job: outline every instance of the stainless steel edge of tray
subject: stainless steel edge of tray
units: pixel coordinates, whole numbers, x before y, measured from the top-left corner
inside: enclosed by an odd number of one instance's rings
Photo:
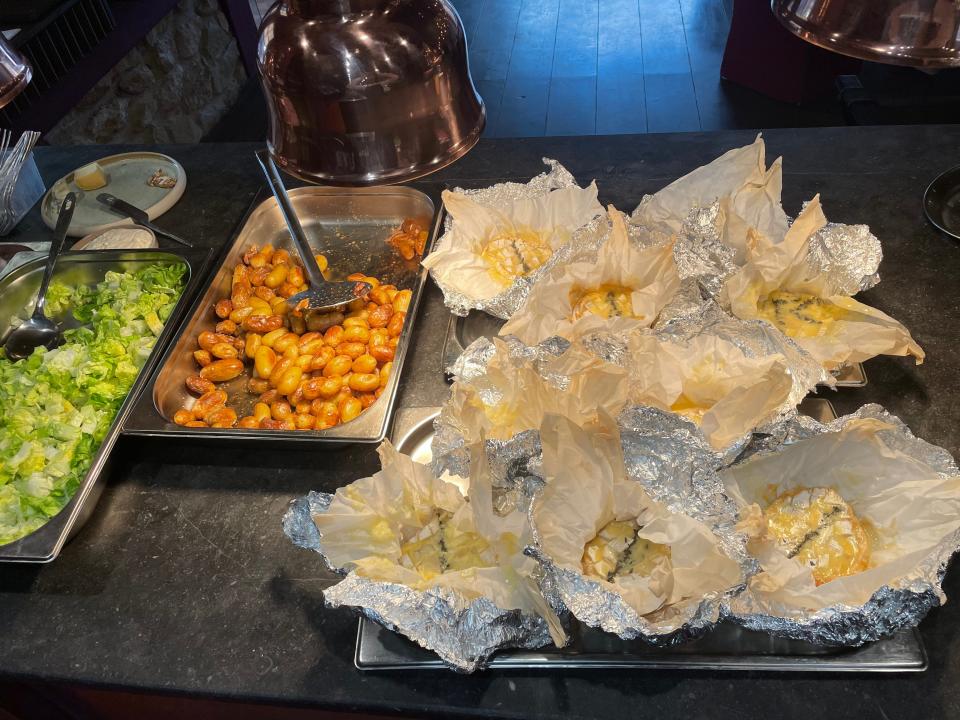
[[[492,670],[564,669],[569,670],[603,669],[745,671],[784,672],[903,673],[923,672],[928,666],[927,655],[917,629],[909,629],[857,648],[833,648],[772,636],[749,630],[727,622],[723,622],[702,638],[678,646],[656,647],[639,640],[627,641],[595,629],[571,623],[571,645],[561,649],[549,647],[537,650],[506,650],[495,655],[489,664]],[[447,668],[435,654],[366,618],[360,618],[354,660],[355,666],[362,671],[442,670]]]
[[[102,478],[109,473],[110,456],[124,421],[143,389],[160,356],[173,336],[192,295],[203,277],[210,254],[208,249],[107,250],[63,253],[58,259],[53,278],[69,283],[93,284],[102,281],[108,270],[128,271],[147,264],[166,261],[180,261],[187,265],[188,275],[183,292],[156,343],[114,419],[75,495],[61,511],[40,528],[20,540],[0,546],[0,562],[45,563],[55,559],[66,542],[75,535],[91,515],[103,490]],[[0,326],[8,327],[10,318],[21,310],[31,301],[37,290],[46,260],[45,256],[36,258],[14,269],[0,280]]]
[[[420,190],[401,186],[377,188],[337,188],[306,186],[288,192],[314,250],[327,256],[334,280],[359,271],[412,291],[406,322],[399,341],[390,378],[383,395],[357,418],[329,429],[288,431],[235,428],[186,428],[173,423],[171,418],[189,396],[184,380],[197,371],[192,355],[199,332],[213,330],[217,320],[211,309],[217,300],[229,296],[233,269],[249,246],[269,243],[297,255],[275,200],[265,189],[257,195],[235,235],[218,258],[210,280],[198,296],[149,381],[150,392],[145,392],[124,424],[124,433],[141,436],[250,441],[261,443],[318,443],[336,446],[357,443],[379,443],[386,437],[396,402],[399,383],[410,346],[412,331],[428,274],[416,258],[406,262],[384,241],[407,216],[421,219],[431,227],[425,255],[431,251],[444,214],[436,210],[439,203]]]
[[[505,321],[481,311],[471,310],[468,315],[462,317],[451,314],[446,333],[441,358],[442,370],[445,374],[466,347],[480,337],[495,337]],[[851,365],[845,365],[835,373],[836,387],[864,387],[867,383],[867,377],[862,362]]]
[[[923,672],[929,661],[921,638],[916,628],[903,630],[891,636],[858,648],[827,647],[748,630],[729,622],[723,622],[702,638],[678,646],[656,647],[639,640],[625,641],[613,635],[581,625],[574,620],[571,624],[571,644],[565,648],[546,647],[538,650],[506,650],[495,655],[490,666],[493,670],[566,669],[705,670],[724,671],[902,673]],[[359,621],[354,660],[356,668],[367,671],[440,670],[446,667],[435,654],[362,616]],[[422,463],[429,462],[434,420],[440,408],[404,408],[398,415],[394,434],[396,448]],[[822,423],[837,418],[832,405],[823,398],[806,398],[799,409]]]

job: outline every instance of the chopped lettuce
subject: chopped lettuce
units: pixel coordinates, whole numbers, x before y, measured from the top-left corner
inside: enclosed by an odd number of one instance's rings
[[[52,315],[63,315],[69,308],[83,325],[64,332],[64,344],[52,350],[37,348],[31,356],[15,364],[0,352],[0,546],[32,533],[63,508],[77,490],[111,424],[183,290],[186,268],[182,263],[158,263],[131,273],[109,272],[96,287],[51,284],[46,309]]]

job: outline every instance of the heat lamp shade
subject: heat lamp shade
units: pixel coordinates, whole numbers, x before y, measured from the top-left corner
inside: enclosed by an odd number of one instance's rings
[[[24,89],[31,79],[32,75],[32,70],[29,64],[18,51],[13,48],[6,40],[2,33],[0,33],[0,109],[6,105]]]
[[[955,0],[772,0],[771,7],[774,14],[786,28],[801,38],[821,47],[846,55],[874,62],[928,68],[960,67],[960,4]]]
[[[333,185],[360,186],[404,182],[433,172],[460,158],[475,145],[485,125],[485,109],[470,77],[464,28],[454,8],[444,0],[284,0],[274,5],[261,24],[258,48],[258,65],[270,115],[268,146],[276,163],[286,172],[305,181]]]

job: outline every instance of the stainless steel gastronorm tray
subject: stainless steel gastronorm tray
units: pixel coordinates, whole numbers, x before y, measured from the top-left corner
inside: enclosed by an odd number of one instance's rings
[[[919,633],[914,629],[901,631],[890,637],[858,648],[834,648],[783,638],[748,630],[730,623],[722,623],[701,639],[671,647],[655,647],[641,641],[628,641],[575,622],[571,626],[571,645],[562,649],[550,647],[534,650],[515,650],[498,653],[491,662],[492,669],[589,669],[612,668],[691,670],[823,672],[921,672],[927,668],[927,656]],[[355,665],[359,670],[376,671],[441,669],[445,667],[435,654],[366,618],[360,618],[355,653]],[[439,408],[406,408],[397,418],[395,437],[397,448],[422,463],[430,462],[434,420]],[[822,423],[837,418],[832,405],[824,398],[806,398],[799,409]]]
[[[272,244],[276,248],[285,248],[296,258],[296,252],[275,200],[265,190],[256,198],[233,241],[227,245],[217,262],[212,278],[190,310],[187,321],[180,327],[176,341],[170,345],[149,382],[152,393],[145,393],[123,426],[126,434],[287,443],[297,442],[340,444],[355,443],[377,443],[385,439],[394,408],[400,378],[410,343],[411,331],[427,275],[416,258],[407,262],[385,241],[405,218],[415,218],[431,230],[426,252],[432,247],[442,213],[435,213],[434,201],[422,192],[404,187],[364,188],[308,187],[295,188],[288,193],[314,250],[327,256],[333,279],[340,279],[359,271],[413,291],[405,325],[396,352],[392,375],[381,398],[355,419],[324,431],[282,431],[234,428],[226,429],[181,427],[172,422],[173,414],[181,408],[189,395],[183,381],[198,371],[192,356],[200,332],[214,329],[217,319],[212,309],[217,301],[230,295],[233,268],[242,261],[243,252],[252,245]],[[226,387],[233,407],[247,393],[239,381]]]
[[[480,311],[472,310],[464,317],[451,315],[446,333],[442,355],[443,370],[445,373],[467,346],[480,337],[492,337],[497,335],[505,321]],[[837,387],[864,387],[868,382],[862,362],[844,366],[835,374]]]
[[[189,267],[185,288],[154,348],[118,412],[75,495],[63,509],[38,530],[15,542],[0,546],[0,561],[47,563],[57,557],[64,544],[76,533],[89,518],[103,490],[102,480],[109,471],[109,457],[123,423],[143,388],[161,353],[171,338],[202,275],[209,250],[151,250],[109,250],[65,253],[59,257],[54,273],[54,281],[93,285],[103,280],[107,271],[131,271],[156,262],[183,262]],[[46,257],[34,259],[18,267],[0,279],[0,323],[5,335],[11,319],[30,303],[38,288]],[[68,327],[79,325],[68,312],[65,317],[54,318]]]
[[[768,635],[723,622],[701,639],[671,647],[656,647],[640,641],[625,641],[603,632],[573,622],[571,629],[571,644],[564,649],[548,648],[523,651],[504,651],[493,656],[491,669],[612,669],[808,672],[908,673],[926,671],[928,660],[919,633],[914,629],[902,631],[892,636],[858,648],[832,648]],[[446,668],[436,655],[407,639],[365,618],[360,618],[354,664],[361,670],[438,670]]]

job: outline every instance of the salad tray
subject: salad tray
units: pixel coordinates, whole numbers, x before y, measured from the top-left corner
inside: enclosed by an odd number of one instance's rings
[[[441,356],[443,366],[442,371],[446,373],[466,347],[480,337],[496,337],[505,321],[481,311],[471,310],[466,316],[462,317],[451,314],[447,329]],[[868,382],[862,362],[850,365],[846,365],[836,372],[836,387],[864,387]]]
[[[162,352],[172,337],[191,296],[202,278],[210,252],[205,249],[184,249],[166,250],[107,250],[63,253],[57,260],[53,280],[75,285],[94,285],[103,280],[107,271],[129,272],[153,263],[179,261],[187,265],[187,274],[184,289],[153,348],[113,421],[76,493],[64,508],[39,529],[17,541],[0,546],[0,562],[49,562],[56,558],[63,546],[88,520],[103,490],[103,480],[109,472],[110,456],[122,426]],[[12,318],[18,314],[31,302],[37,291],[46,261],[45,255],[18,266],[0,279],[0,327],[4,328],[0,343],[5,339]],[[68,327],[80,325],[67,312],[66,317],[53,318]]]
[[[275,199],[263,189],[254,200],[235,237],[224,247],[208,285],[199,295],[176,339],[168,348],[149,381],[150,392],[144,393],[124,425],[124,433],[146,436],[267,443],[320,443],[330,445],[381,442],[386,436],[394,410],[399,383],[427,273],[416,258],[406,261],[385,241],[406,218],[414,218],[430,229],[425,252],[429,253],[442,222],[443,212],[437,213],[440,186],[422,185],[429,194],[407,187],[354,188],[300,187],[288,192],[314,251],[326,255],[334,281],[358,271],[412,291],[407,320],[399,339],[392,372],[383,395],[357,418],[325,430],[274,430],[235,428],[188,428],[175,424],[171,418],[189,397],[184,380],[197,372],[192,354],[199,333],[214,329],[217,319],[212,309],[218,300],[230,294],[233,270],[250,246],[272,244],[274,248],[288,250],[294,258],[297,254]],[[223,387],[231,397],[254,400],[245,396],[246,373]]]
[[[887,638],[856,648],[822,646],[806,642],[776,637],[724,622],[699,639],[677,646],[657,647],[639,640],[629,641],[580,624],[573,620],[570,627],[571,643],[565,648],[546,647],[541,649],[503,651],[494,656],[490,665],[491,669],[599,669],[622,668],[654,670],[684,670],[798,672],[912,673],[926,671],[928,660],[920,634],[915,628],[901,631]],[[357,668],[364,671],[441,670],[447,668],[434,653],[366,618],[360,618],[354,660]],[[397,415],[397,449],[421,463],[429,463],[434,421],[439,408],[408,408]],[[800,411],[823,423],[835,419],[836,414],[828,400],[807,397],[800,405]]]

